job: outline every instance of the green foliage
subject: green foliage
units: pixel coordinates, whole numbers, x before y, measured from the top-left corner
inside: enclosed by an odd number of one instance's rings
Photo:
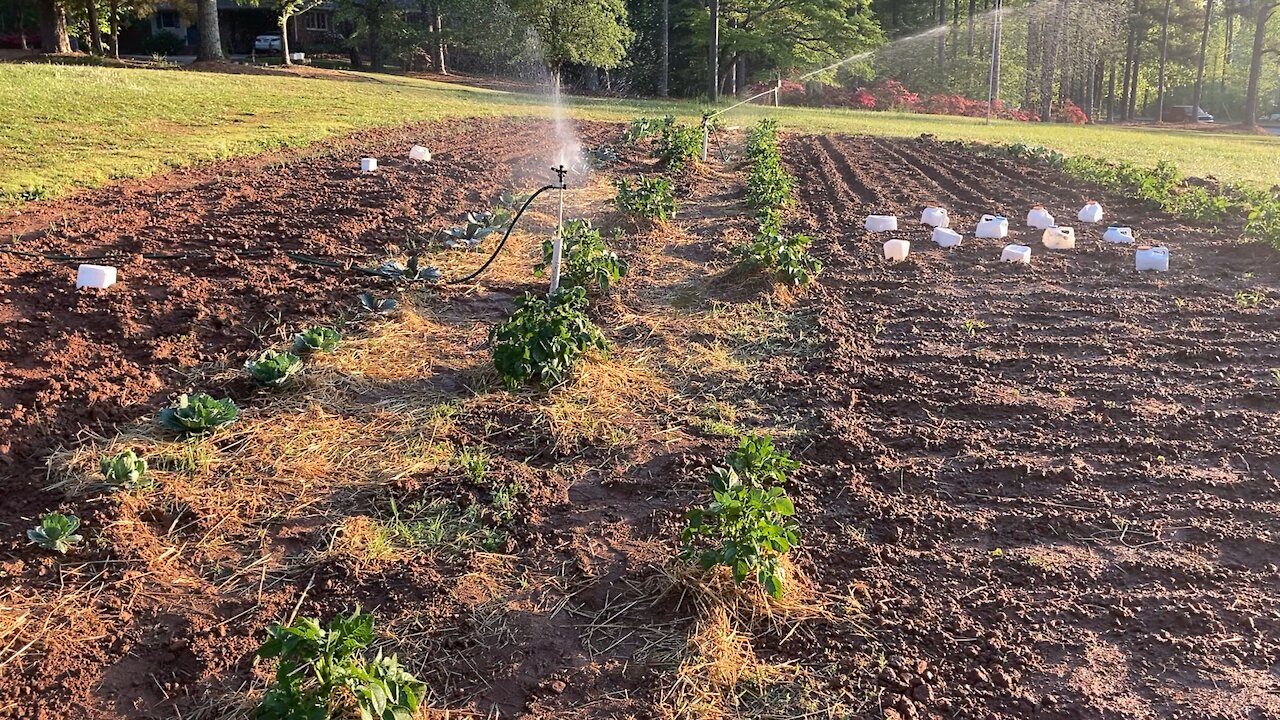
[[[412,282],[420,281],[437,282],[442,276],[439,270],[432,266],[422,266],[419,257],[415,255],[410,255],[405,263],[391,260],[385,261],[372,270],[372,273],[389,279],[397,279]]]
[[[750,168],[747,180],[747,201],[749,206],[761,213],[788,207],[794,203],[792,192],[795,179],[784,169],[777,143],[778,122],[772,119],[763,119],[748,133],[746,153]]]
[[[781,559],[799,540],[799,527],[794,518],[794,505],[783,489],[767,482],[783,474],[791,461],[784,456],[773,455],[771,448],[760,474],[743,474],[733,467],[734,455],[729,457],[730,467],[714,467],[708,477],[712,501],[706,505],[689,510],[686,516],[686,525],[681,534],[682,556],[688,559],[698,557],[700,566],[705,569],[718,565],[730,567],[736,585],[753,575],[765,590],[775,598],[783,595],[785,581]]]
[[[550,387],[563,381],[582,354],[593,348],[606,353],[608,346],[603,335],[585,314],[586,292],[583,287],[563,287],[545,297],[527,293],[516,300],[516,309],[510,318],[490,329],[490,338],[494,364],[505,384],[512,388],[529,383]]]
[[[786,483],[786,474],[799,468],[799,463],[790,458],[789,453],[776,449],[769,435],[749,435],[741,438],[739,446],[726,457],[726,464],[740,476],[756,484],[764,486]]]
[[[386,313],[396,309],[399,305],[398,301],[392,298],[379,298],[368,292],[359,294],[358,299],[361,305],[366,311],[374,313]]]
[[[296,335],[294,340],[293,349],[296,354],[313,353],[329,353],[335,350],[341,339],[340,333],[330,327],[316,326]]]
[[[174,405],[161,410],[157,419],[161,425],[183,436],[188,436],[205,434],[234,421],[238,415],[238,407],[229,399],[218,400],[204,393],[196,393],[192,395],[181,394]]]
[[[482,450],[475,448],[465,448],[456,456],[455,460],[471,482],[478,484],[483,481],[488,468],[489,456]]]
[[[663,177],[650,177],[638,176],[633,186],[629,179],[621,178],[615,181],[617,191],[615,202],[618,209],[634,219],[641,218],[662,222],[672,219],[676,209],[676,202],[673,194],[671,181]]]
[[[154,486],[154,481],[147,475],[148,463],[133,450],[128,450],[111,457],[104,456],[100,458],[100,470],[106,482],[114,489],[134,490],[150,488]]]
[[[426,686],[404,670],[394,655],[388,657],[379,652],[370,660],[362,653],[374,639],[373,616],[357,609],[349,615],[338,615],[323,627],[315,618],[301,618],[287,625],[276,624],[269,629],[267,639],[257,650],[257,657],[278,659],[275,676],[254,713],[256,720],[325,720],[336,717],[358,717],[362,720],[410,720],[416,714]]]
[[[1263,242],[1280,251],[1280,186],[1267,193],[1257,193],[1252,196],[1253,206],[1249,211],[1244,233],[1246,239]]]
[[[615,68],[623,62],[629,44],[634,36],[627,23],[627,7],[624,0],[593,0],[587,3],[580,0],[510,0],[507,4],[517,17],[538,34],[541,57],[558,77],[560,67],[567,63],[590,65],[605,69]],[[523,47],[523,37],[511,37],[513,42],[506,47],[505,54],[510,57],[512,47]],[[488,10],[489,15],[498,15]]]
[[[142,49],[145,54],[150,55],[168,56],[181,54],[185,49],[186,44],[183,38],[168,32],[163,31],[152,34],[142,42]]]
[[[593,286],[605,291],[628,272],[628,263],[607,247],[602,238],[599,230],[587,219],[574,219],[566,222],[563,230],[560,284],[564,288],[579,287],[591,290]],[[544,239],[542,243],[542,259],[534,268],[537,275],[542,275],[550,267],[553,251],[553,239]]]
[[[677,172],[700,158],[702,149],[702,132],[700,127],[672,123],[663,126],[653,154],[669,172]]]
[[[445,244],[448,248],[457,248],[476,249],[484,239],[494,233],[499,232],[509,219],[511,215],[504,209],[495,212],[467,213],[465,225],[449,228],[443,231],[446,237]]]
[[[265,350],[257,359],[246,362],[245,367],[251,379],[257,384],[264,387],[276,388],[281,387],[290,381],[303,367],[301,359],[293,353],[270,350]]]
[[[1234,297],[1238,307],[1245,309],[1257,308],[1266,298],[1265,294],[1259,291],[1252,290],[1246,291],[1237,291]]]
[[[623,134],[623,144],[633,144],[641,140],[659,135],[666,128],[675,124],[675,118],[671,114],[662,118],[640,117],[633,119]]]
[[[780,231],[762,227],[751,240],[737,249],[741,266],[750,269],[760,268],[773,270],[780,282],[797,286],[807,285],[822,269],[822,263],[806,251],[812,239],[802,234],[788,235]]]
[[[82,536],[75,533],[80,525],[80,521],[75,515],[67,515],[57,512],[53,512],[42,515],[40,525],[26,531],[29,542],[42,548],[64,554],[82,541]]]

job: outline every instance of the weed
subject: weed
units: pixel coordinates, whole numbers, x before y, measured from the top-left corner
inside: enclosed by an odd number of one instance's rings
[[[323,627],[316,618],[303,618],[286,625],[276,624],[269,629],[267,639],[257,650],[257,657],[278,659],[274,681],[267,690],[255,713],[257,720],[305,720],[335,717],[359,717],[365,720],[410,720],[417,710],[426,686],[403,669],[394,655],[389,657],[379,652],[370,661],[362,653],[374,639],[373,616],[357,609],[349,615],[339,615]]]
[[[267,350],[254,360],[246,362],[245,367],[251,379],[260,386],[271,388],[280,388],[287,384],[303,367],[301,359],[293,353]]]
[[[489,463],[489,455],[482,450],[475,448],[465,448],[455,456],[456,463],[472,483],[479,484],[483,482]]]
[[[67,515],[57,512],[53,512],[42,515],[40,525],[26,531],[29,542],[42,548],[64,554],[82,541],[82,536],[74,533],[80,527],[80,521],[75,515]]]
[[[983,321],[976,319],[971,318],[963,320],[962,329],[971,337],[977,336],[978,331],[989,328],[988,324]]]
[[[565,223],[562,241],[561,288],[579,287],[590,290],[593,286],[606,291],[626,274],[629,268],[628,263],[607,247],[602,238],[599,230],[593,226],[590,220],[574,219]],[[545,239],[542,244],[542,260],[534,268],[536,274],[542,275],[551,264],[553,249],[553,239]]]
[[[175,404],[162,410],[157,418],[161,425],[176,432],[181,436],[203,435],[233,422],[238,415],[238,407],[229,399],[218,400],[204,393],[198,393],[191,395],[183,394],[179,396]]]
[[[615,203],[619,210],[634,219],[646,219],[665,223],[672,218],[676,210],[676,202],[673,194],[671,181],[663,177],[647,177],[641,176],[636,178],[635,185],[627,178],[621,178],[614,182],[617,189]]]
[[[493,361],[504,383],[511,389],[527,382],[549,387],[563,382],[580,356],[592,348],[607,353],[608,345],[603,335],[585,314],[586,294],[583,287],[561,288],[545,297],[527,293],[516,300],[516,309],[509,319],[493,327],[490,332]]]
[[[111,457],[104,456],[100,458],[99,466],[104,479],[113,489],[136,490],[153,487],[155,483],[147,474],[147,462],[132,450],[127,450]]]
[[[335,350],[341,339],[339,333],[333,328],[316,326],[294,336],[293,351],[298,354],[313,353],[328,353]]]
[[[1253,290],[1248,291],[1239,291],[1234,295],[1237,306],[1243,309],[1255,308],[1259,306],[1266,298],[1265,294],[1259,291]]]

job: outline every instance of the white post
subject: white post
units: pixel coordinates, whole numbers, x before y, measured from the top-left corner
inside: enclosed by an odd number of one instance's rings
[[[557,230],[553,242],[553,247],[551,263],[550,292],[554,293],[558,289],[560,282],[563,241],[564,211],[564,188],[559,189],[559,210]]]
[[[701,159],[704,163],[708,161],[709,143],[709,124],[705,117],[702,125],[703,133],[703,137]]]

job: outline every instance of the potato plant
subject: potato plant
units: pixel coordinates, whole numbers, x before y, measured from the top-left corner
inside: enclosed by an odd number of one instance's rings
[[[527,293],[516,300],[516,309],[509,319],[493,327],[490,332],[493,362],[504,383],[511,389],[528,383],[550,388],[564,381],[580,357],[591,349],[607,353],[608,345],[603,335],[586,315],[586,290],[581,287],[563,287],[545,297]]]
[[[666,222],[674,216],[676,204],[670,179],[662,177],[648,177],[638,176],[634,182],[626,178],[621,178],[615,181],[616,192],[615,203],[618,209],[633,219],[643,219],[660,222]]]
[[[581,287],[589,290],[594,287],[606,291],[626,274],[629,268],[628,263],[607,247],[599,231],[588,219],[574,219],[565,222],[562,240],[561,287]],[[542,241],[542,260],[534,266],[535,273],[541,275],[550,267],[554,246],[551,238]]]
[[[246,362],[245,366],[246,370],[253,382],[263,387],[272,388],[279,388],[284,386],[302,370],[303,365],[301,360],[295,353],[267,350],[253,360]]]
[[[174,405],[161,410],[156,419],[161,425],[184,437],[207,434],[234,421],[238,415],[238,409],[231,399],[216,399],[204,393],[196,393],[191,395],[184,394],[180,395]]]
[[[133,450],[127,450],[114,456],[100,458],[99,468],[106,483],[114,489],[133,490],[146,489],[154,486],[154,481],[147,475],[148,463]]]
[[[276,624],[269,629],[267,639],[257,650],[257,657],[278,660],[274,679],[253,714],[257,720],[320,720],[358,717],[364,720],[410,720],[416,715],[426,687],[403,668],[394,655],[388,657],[379,652],[370,659],[364,652],[374,639],[374,619],[357,607],[350,615],[337,615],[324,627],[316,618],[302,618],[286,625]]]
[[[805,286],[822,270],[822,263],[806,251],[812,239],[802,234],[788,235],[780,231],[762,228],[750,241],[737,248],[741,266],[748,269],[762,268],[772,271],[779,282],[795,286]]]
[[[776,448],[771,437],[767,435],[750,435],[740,438],[739,446],[726,457],[726,464],[740,476],[762,486],[779,485],[786,482],[787,474],[799,468],[799,463],[791,458],[787,452]]]
[[[67,515],[57,512],[51,512],[41,516],[40,524],[26,532],[30,543],[45,549],[64,554],[82,541],[83,537],[75,532],[80,527],[80,521],[75,515]]]
[[[633,119],[623,135],[623,144],[633,144],[639,141],[662,133],[664,129],[674,125],[676,119],[671,114],[661,118],[640,117]]]
[[[698,127],[672,123],[663,127],[653,155],[658,158],[665,169],[671,172],[678,172],[691,163],[696,162],[701,155],[702,145],[702,130]]]

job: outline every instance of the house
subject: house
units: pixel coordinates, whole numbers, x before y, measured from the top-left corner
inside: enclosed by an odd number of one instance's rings
[[[218,0],[219,29],[224,52],[228,54],[249,54],[253,52],[254,39],[260,34],[279,33],[278,14],[269,2],[263,1],[261,6],[240,3],[235,0]],[[336,25],[335,8],[332,2],[323,2],[318,6],[289,19],[289,49],[294,52],[315,52],[325,50],[337,50],[340,43]],[[154,11],[148,19],[150,34],[169,33],[184,39],[187,46],[194,48],[198,39],[197,17],[187,15],[174,4],[161,1],[154,6]]]

